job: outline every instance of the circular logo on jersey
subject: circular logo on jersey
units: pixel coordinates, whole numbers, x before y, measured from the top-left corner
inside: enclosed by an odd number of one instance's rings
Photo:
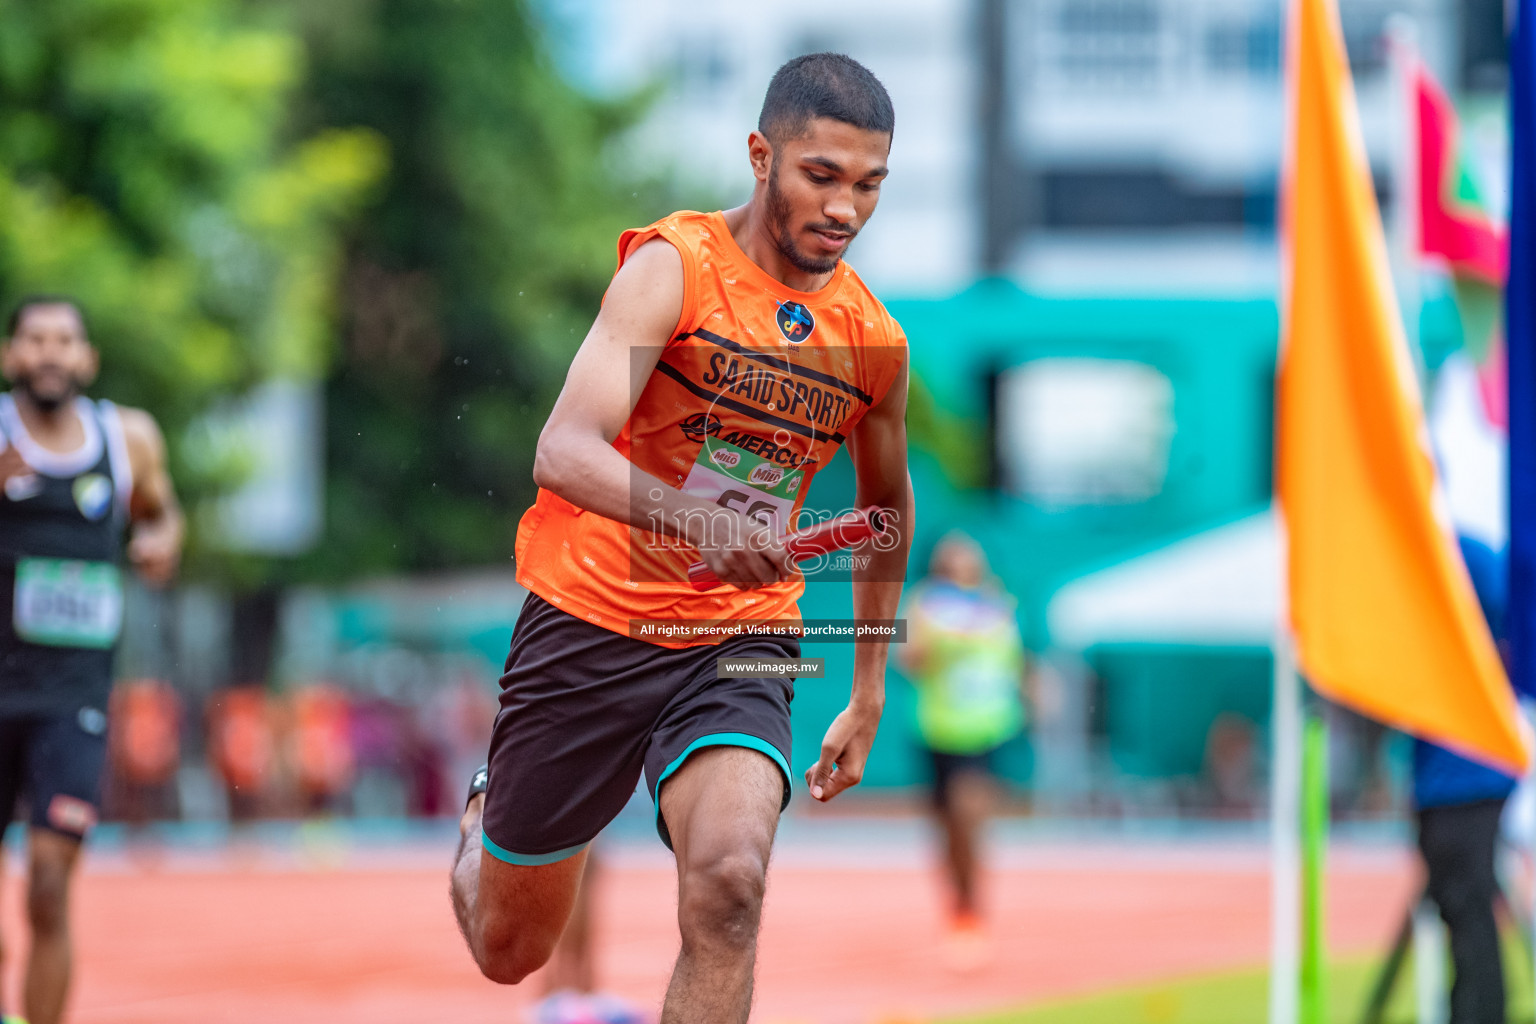
[[[814,317],[805,305],[795,302],[781,302],[777,308],[776,322],[783,336],[791,343],[799,344],[808,339],[815,327]]]
[[[77,478],[73,485],[73,495],[78,508],[88,520],[95,521],[102,519],[110,508],[113,496],[111,480],[99,474],[86,474]]]

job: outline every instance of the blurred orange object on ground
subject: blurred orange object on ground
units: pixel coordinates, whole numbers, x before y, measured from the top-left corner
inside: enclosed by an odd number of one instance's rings
[[[173,779],[179,766],[181,702],[173,688],[165,682],[152,679],[119,681],[112,694],[110,736],[113,765],[127,783],[137,786],[163,786]]]
[[[209,721],[210,757],[229,790],[231,818],[243,820],[254,816],[260,809],[260,801],[275,766],[276,745],[269,701],[265,690],[258,686],[240,686],[216,692],[209,700]]]
[[[319,684],[300,688],[292,698],[293,721],[290,747],[297,783],[307,810],[321,810],[345,791],[352,781],[355,761],[351,732],[350,704],[346,695],[332,685]]]

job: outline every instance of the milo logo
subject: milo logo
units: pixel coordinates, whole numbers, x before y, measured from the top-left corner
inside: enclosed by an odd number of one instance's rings
[[[725,439],[719,439],[700,448],[681,490],[752,518],[772,522],[777,530],[783,530],[791,520],[795,505],[794,494],[804,489],[808,469],[790,468],[768,461],[763,453],[738,446]],[[774,448],[779,452],[789,452],[787,448]]]
[[[748,482],[754,485],[766,487],[771,487],[779,483],[784,477],[784,470],[775,466],[764,464],[760,464],[753,469],[749,475]]]

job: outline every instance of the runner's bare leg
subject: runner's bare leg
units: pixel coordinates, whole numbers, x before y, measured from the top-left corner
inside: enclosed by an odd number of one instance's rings
[[[451,875],[450,893],[459,927],[478,966],[486,977],[501,984],[516,984],[548,961],[570,916],[586,861],[586,851],[549,865],[533,866],[514,865],[484,854],[481,839],[481,815],[485,799],[483,793],[472,797],[460,823],[461,838]]]
[[[974,772],[959,772],[950,779],[949,805],[939,814],[945,832],[946,864],[955,900],[953,909],[960,916],[974,916],[979,912],[977,895],[981,841],[986,822],[990,815],[994,797],[991,779]]]
[[[543,976],[543,988],[546,994],[568,991],[590,994],[597,990],[593,931],[592,891],[600,858],[589,849],[586,864],[570,918]]]
[[[765,754],[745,748],[722,746],[705,748],[692,755],[666,783],[660,795],[661,808],[674,843],[679,877],[679,918],[681,949],[665,1000],[660,1024],[745,1024],[750,1010],[757,939],[770,853],[780,811],[785,776]]]
[[[27,1019],[34,1024],[58,1024],[62,1019],[72,971],[72,944],[69,923],[69,895],[81,845],[80,840],[38,828],[28,829],[29,855],[27,913],[31,937],[31,944],[25,982],[24,1003]]]

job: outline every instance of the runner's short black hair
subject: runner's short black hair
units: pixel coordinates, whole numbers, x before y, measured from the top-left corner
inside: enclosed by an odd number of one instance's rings
[[[795,57],[781,66],[770,81],[760,114],[758,129],[774,144],[800,136],[814,118],[828,118],[846,123],[860,129],[891,134],[894,128],[894,110],[886,89],[866,67],[844,54],[820,52]]]
[[[89,336],[84,312],[79,302],[69,296],[57,295],[39,294],[25,297],[14,306],[6,321],[5,338],[13,338],[19,329],[27,312],[36,307],[61,305],[70,307],[74,310],[86,335]]]

